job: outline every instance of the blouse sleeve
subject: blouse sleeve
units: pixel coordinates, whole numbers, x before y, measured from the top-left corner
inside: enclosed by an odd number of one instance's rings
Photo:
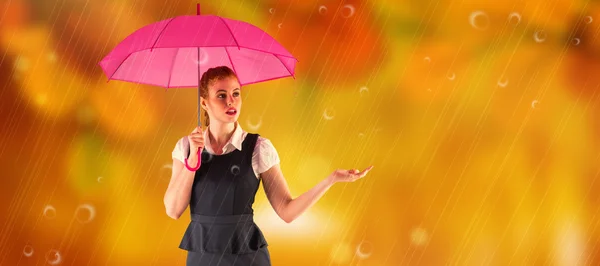
[[[257,143],[256,149],[258,150],[258,157],[257,164],[258,174],[262,174],[264,172],[268,170],[273,166],[280,163],[280,159],[276,150],[270,140],[259,136]]]
[[[187,151],[189,146],[189,144],[186,137],[183,137],[177,142],[172,152],[172,158],[181,161],[183,164],[184,162],[184,157],[185,159],[184,153],[185,155],[184,151]]]

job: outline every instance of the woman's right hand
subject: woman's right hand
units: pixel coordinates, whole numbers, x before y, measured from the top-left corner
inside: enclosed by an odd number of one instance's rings
[[[203,132],[202,128],[199,126],[193,130],[191,134],[187,136],[190,146],[190,156],[193,154],[197,154],[198,150],[202,150],[204,147],[204,139]]]

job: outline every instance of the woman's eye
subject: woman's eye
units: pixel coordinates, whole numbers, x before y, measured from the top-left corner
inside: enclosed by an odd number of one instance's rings
[[[239,96],[239,93],[235,92],[237,93],[234,93],[235,96]]]

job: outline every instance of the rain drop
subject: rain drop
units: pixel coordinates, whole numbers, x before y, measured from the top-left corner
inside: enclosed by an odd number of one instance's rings
[[[333,109],[329,108],[325,110],[323,114],[323,118],[327,120],[332,120],[335,116],[335,111]]]
[[[355,12],[355,8],[354,6],[350,4],[347,4],[342,7],[342,16],[345,18],[349,18],[353,16]]]
[[[455,73],[448,73],[447,78],[452,81],[452,79],[453,81],[456,77]]]
[[[431,62],[431,58],[429,56],[425,56],[427,57],[424,57],[424,62],[429,63]]]
[[[364,133],[359,133],[358,136],[362,138],[363,136],[364,138]]]
[[[327,7],[326,7],[322,5],[318,8],[318,10],[319,14],[324,15],[326,14],[328,10]]]
[[[538,43],[544,42],[546,39],[546,33],[542,30],[538,31],[537,30],[534,34],[534,40]]]
[[[208,152],[206,152],[203,148],[203,151],[201,153],[201,161],[202,163],[206,163],[210,162],[213,158],[213,154],[212,154]]]
[[[32,256],[34,252],[33,247],[29,245],[25,245],[24,250],[23,248],[23,253],[26,257],[30,257]]]
[[[97,182],[102,183],[103,181],[103,177],[101,176],[97,178]]]
[[[75,218],[81,223],[88,223],[94,219],[96,214],[95,208],[92,205],[88,204],[82,204],[80,205],[79,205],[75,212]]]
[[[588,24],[592,23],[593,19],[591,16],[586,16],[585,18],[585,22]]]
[[[282,23],[279,23],[278,26],[279,29],[283,28],[282,27]]]
[[[521,21],[521,15],[517,12],[513,12],[509,14],[508,19],[509,23],[514,24],[512,25],[517,26]],[[513,22],[514,21],[516,22]]]
[[[51,249],[46,255],[46,260],[49,264],[54,265],[60,264],[62,260],[62,258],[60,254],[57,250]]]
[[[44,208],[43,213],[43,215],[48,219],[52,219],[56,217],[56,210],[52,205],[48,205]]]
[[[258,117],[258,119],[254,119],[250,119],[250,116],[247,121],[247,124],[250,130],[255,131],[256,131],[261,127],[262,123],[262,117]],[[258,122],[257,123],[253,123],[252,121],[256,121],[258,120]]]
[[[504,88],[505,87],[508,85],[508,81],[507,79],[501,80],[503,79],[499,79],[497,83],[497,85]]]
[[[485,12],[481,11],[475,11],[471,13],[469,17],[469,21],[472,27],[479,30],[486,30],[488,27],[490,23],[488,15]]]
[[[191,53],[191,58],[196,65],[202,65],[207,63],[209,59],[209,55],[208,54],[203,48],[199,48],[199,54],[200,52],[199,59],[198,58],[198,54],[196,53]],[[197,49],[196,51],[198,51]]]
[[[270,14],[274,14],[275,10],[274,8],[270,8],[269,11]]]
[[[356,255],[361,259],[365,259],[372,255],[373,247],[371,243],[367,241],[363,241],[357,246],[356,251]]]
[[[580,39],[578,38],[573,38],[572,42],[574,46],[575,45],[576,46],[580,44]]]
[[[231,168],[231,173],[235,176],[237,176],[240,172],[240,167],[236,165],[233,165]]]
[[[537,103],[538,105],[538,100],[533,100],[531,104],[532,109],[533,108],[536,108]]]
[[[359,91],[362,97],[363,93],[367,93],[369,90],[366,86],[362,86],[359,90]]]

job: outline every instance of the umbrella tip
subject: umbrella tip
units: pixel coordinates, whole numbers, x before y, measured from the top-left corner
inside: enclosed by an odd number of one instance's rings
[[[201,4],[197,3],[197,15],[200,15],[200,5]]]

